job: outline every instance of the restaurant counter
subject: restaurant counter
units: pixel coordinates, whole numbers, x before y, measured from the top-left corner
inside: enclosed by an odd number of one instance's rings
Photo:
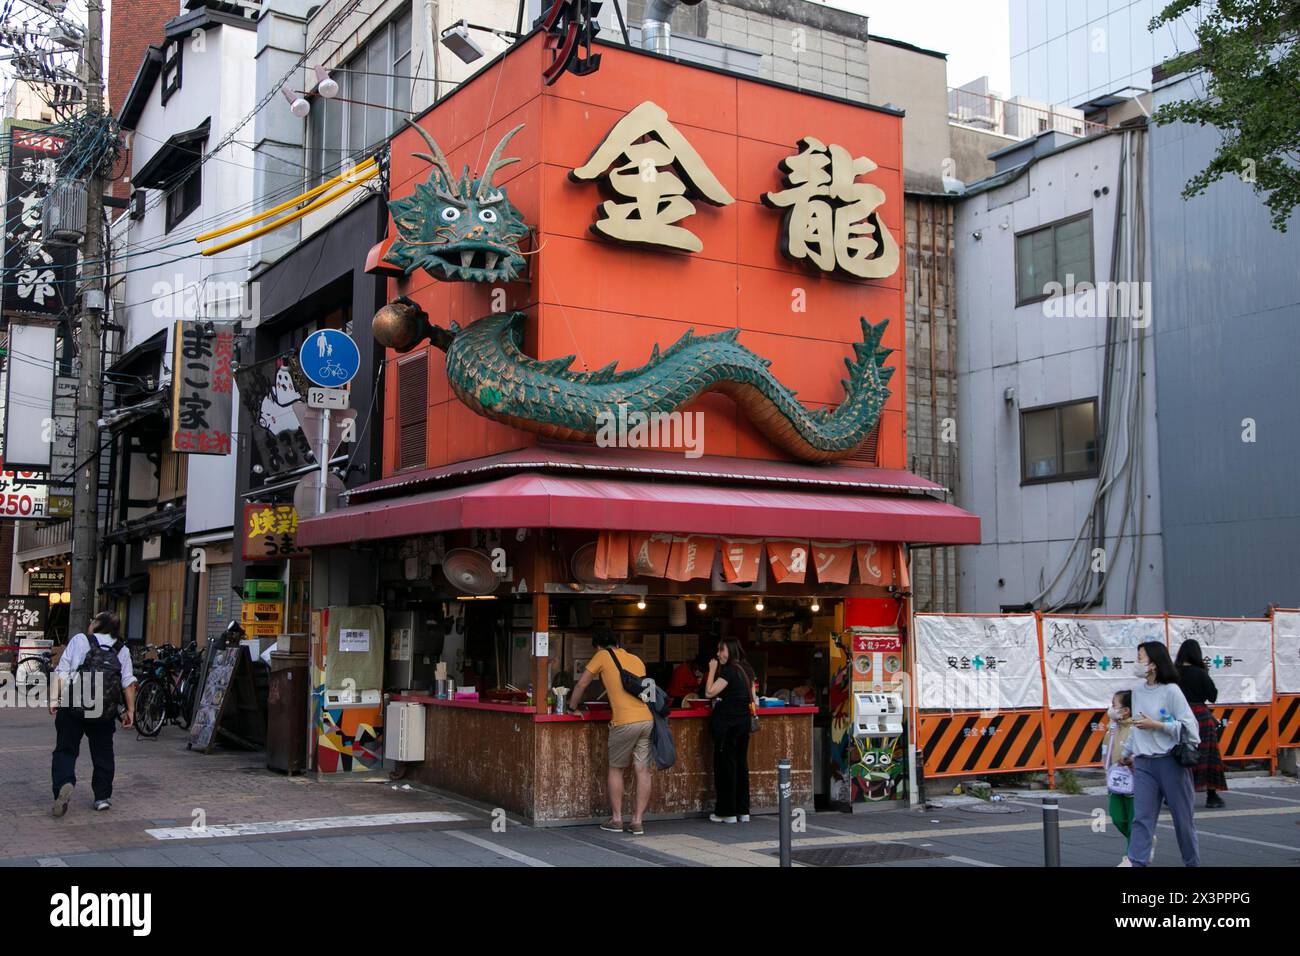
[[[608,711],[579,714],[540,714],[528,705],[435,698],[408,693],[391,699],[426,704],[425,760],[408,765],[407,778],[422,784],[455,793],[523,817],[538,826],[589,823],[608,818],[610,810],[606,793]],[[814,707],[779,707],[760,710],[760,732],[750,738],[751,813],[775,812],[777,807],[776,766],[780,757],[792,759],[792,806],[812,808],[812,760]],[[669,770],[654,770],[648,819],[703,815],[713,811],[713,747],[706,708],[673,709],[670,718],[678,761]],[[635,777],[626,776],[624,819],[630,819]]]

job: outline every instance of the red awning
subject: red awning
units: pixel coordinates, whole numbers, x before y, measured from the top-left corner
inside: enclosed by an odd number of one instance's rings
[[[307,547],[480,528],[560,528],[888,541],[933,544],[970,544],[980,542],[979,517],[931,498],[743,488],[698,484],[560,477],[534,474],[521,474],[483,483],[364,503],[300,522],[296,542]]]

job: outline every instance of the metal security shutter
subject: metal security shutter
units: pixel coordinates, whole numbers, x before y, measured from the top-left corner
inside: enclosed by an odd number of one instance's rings
[[[206,639],[210,641],[221,636],[232,619],[238,619],[240,612],[239,596],[231,589],[232,568],[231,564],[214,564],[208,566],[208,596]]]
[[[424,466],[427,458],[427,441],[428,355],[425,351],[397,362],[397,430],[398,434],[397,465],[399,470]]]

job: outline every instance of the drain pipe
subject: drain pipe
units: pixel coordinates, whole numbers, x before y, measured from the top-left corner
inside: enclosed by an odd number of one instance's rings
[[[641,25],[642,37],[641,48],[657,53],[666,55],[670,53],[671,37],[671,28],[670,24],[673,12],[683,3],[689,6],[697,5],[702,0],[648,0]]]

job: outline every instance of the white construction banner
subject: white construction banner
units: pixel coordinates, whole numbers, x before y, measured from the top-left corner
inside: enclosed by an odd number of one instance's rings
[[[1164,617],[1109,618],[1080,616],[1043,616],[1043,650],[1047,679],[1048,705],[1053,710],[1094,710],[1108,707],[1114,694],[1119,691],[1131,688],[1140,681],[1134,672],[1138,645],[1149,641],[1166,642]]]
[[[1274,611],[1274,654],[1276,673],[1277,694],[1300,694],[1300,611]]]
[[[1033,615],[997,616],[917,615],[915,619],[917,656],[916,671],[919,708],[933,710],[975,710],[987,712],[1043,706],[1043,694],[1036,626]]]
[[[1219,619],[1170,617],[1169,622],[1169,644],[1171,655],[1175,656],[1183,641],[1193,638],[1199,642],[1210,674],[1218,690],[1218,704],[1270,703],[1273,695],[1272,625],[1268,619]]]

